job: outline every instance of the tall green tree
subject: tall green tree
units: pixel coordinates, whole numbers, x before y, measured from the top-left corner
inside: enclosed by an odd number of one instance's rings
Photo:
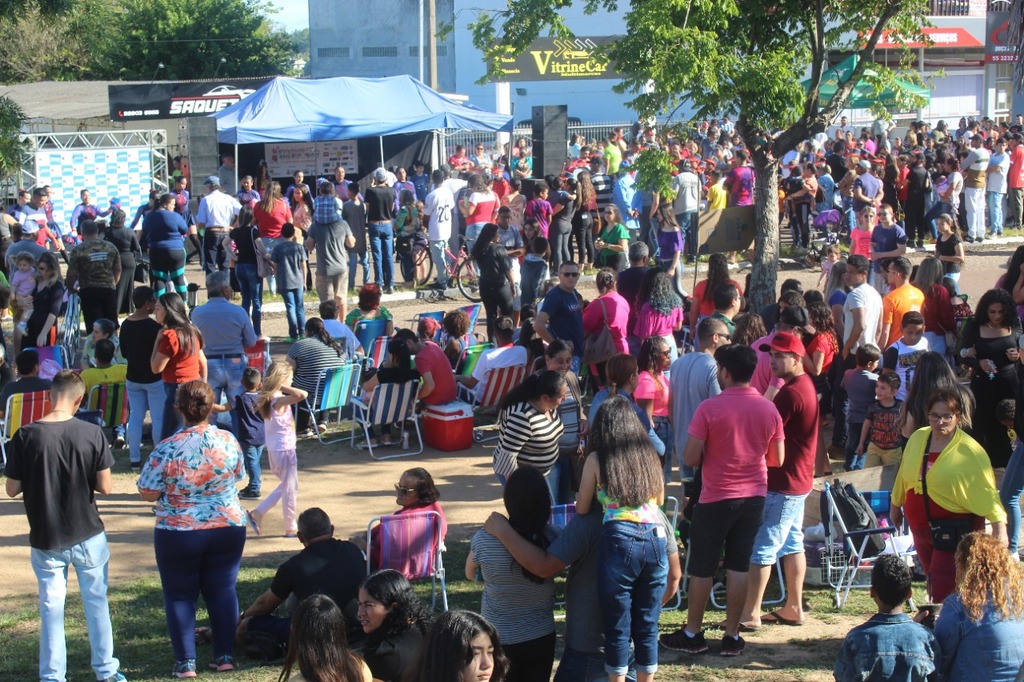
[[[18,104],[7,96],[0,96],[0,179],[7,179],[20,168],[25,145],[20,138],[22,128],[25,122],[25,114]]]
[[[274,29],[267,16],[274,10],[258,0],[120,0],[120,10],[114,30],[101,32],[96,37],[98,57],[92,76],[98,79],[136,80],[166,80],[211,78],[215,75],[239,77],[277,75],[291,72],[293,62],[291,41],[287,33]]]
[[[915,76],[872,64],[873,75],[864,75],[884,31],[921,40],[921,27],[925,24],[926,0],[630,0],[625,13],[624,36],[607,47],[606,55],[624,77],[615,90],[635,95],[630,104],[641,116],[672,115],[685,105],[695,108],[698,116],[736,115],[737,129],[751,153],[756,178],[755,201],[757,227],[749,298],[754,309],[774,300],[779,248],[779,224],[777,207],[778,173],[781,157],[811,134],[830,125],[859,81],[868,79],[877,91],[896,88],[894,109],[903,110],[921,106],[911,95],[899,92],[895,76],[913,80]],[[559,11],[575,4],[570,0],[510,0],[506,10],[480,11],[472,26],[474,44],[485,53],[489,75],[499,79],[501,57],[522,53],[542,31],[564,36],[570,33]],[[830,53],[841,50],[858,54],[858,66],[824,107],[819,104],[819,92]],[[585,0],[586,13],[618,11],[617,0]],[[640,177],[641,183],[667,193],[667,177]],[[811,86],[805,90],[800,81],[809,76]]]

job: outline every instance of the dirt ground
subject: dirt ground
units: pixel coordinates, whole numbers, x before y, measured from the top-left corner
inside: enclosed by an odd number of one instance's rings
[[[332,516],[339,537],[364,532],[371,517],[395,510],[393,485],[407,467],[422,466],[429,470],[439,485],[452,539],[467,538],[478,529],[490,511],[502,508],[499,486],[491,471],[491,445],[478,445],[464,452],[446,453],[427,448],[421,455],[385,461],[373,461],[365,451],[352,451],[346,441],[328,446],[306,440],[299,445],[299,509],[320,505]],[[110,580],[111,590],[139,576],[156,571],[152,543],[153,518],[148,505],[137,497],[134,476],[127,471],[127,451],[118,451],[113,494],[98,499],[111,547]],[[835,647],[852,625],[862,621],[865,614],[853,613],[810,618],[804,628],[771,627],[747,637],[750,654],[742,671],[733,669],[728,676],[742,679],[779,678],[777,668],[801,668],[801,658],[820,658],[823,640],[831,640]],[[28,528],[21,501],[4,498],[0,503],[0,551],[3,557],[3,579],[0,583],[0,598],[35,599],[36,584],[29,563]],[[1004,271],[1006,261],[1016,244],[967,245],[969,255],[961,285],[974,302]],[[246,563],[266,563],[301,548],[296,540],[284,538],[279,508],[265,516],[262,537],[249,536],[245,552]],[[446,307],[436,303],[402,302],[389,305],[399,326],[410,323],[415,313]],[[283,314],[277,313],[264,320],[264,330],[276,339],[287,335]],[[780,279],[793,276],[812,289],[820,271],[803,269],[780,273]],[[709,669],[723,667],[716,656],[699,659],[710,680],[719,676]],[[584,290],[589,299],[593,293],[592,278],[584,278]],[[809,670],[801,679],[832,679]],[[264,492],[270,491],[274,479],[267,468]],[[283,354],[286,346],[274,344],[274,355]],[[676,655],[666,651],[666,663],[676,663]],[[461,576],[461,567],[450,566],[449,573]],[[681,494],[673,483],[667,494]],[[197,272],[189,272],[192,281],[199,281]],[[248,509],[256,505],[251,501],[242,501]],[[911,254],[916,263],[925,255]],[[466,304],[452,300],[447,307]],[[790,647],[768,646],[788,642]]]

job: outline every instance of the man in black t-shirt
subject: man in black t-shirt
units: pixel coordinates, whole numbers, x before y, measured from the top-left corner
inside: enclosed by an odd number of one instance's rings
[[[319,508],[310,508],[299,514],[297,537],[305,549],[279,566],[270,587],[242,612],[236,634],[236,641],[240,644],[246,643],[246,633],[261,633],[287,645],[291,622],[290,617],[277,617],[273,615],[276,608],[287,600],[288,615],[302,599],[313,594],[323,594],[332,598],[342,611],[346,620],[348,641],[351,645],[363,639],[363,633],[356,616],[359,586],[366,576],[366,563],[362,553],[354,544],[334,538],[334,527],[325,511]]]
[[[126,680],[118,671],[119,661],[113,654],[113,637],[107,599],[107,566],[110,551],[95,501],[95,493],[108,494],[112,491],[111,467],[113,460],[100,427],[74,418],[85,392],[85,385],[80,376],[69,370],[56,374],[51,387],[52,411],[34,423],[20,428],[7,448],[10,456],[6,464],[6,492],[11,498],[21,494],[30,527],[31,564],[38,580],[41,622],[40,637],[39,676],[46,680],[65,680],[67,665],[63,623],[68,568],[75,566],[89,633],[93,669],[99,681],[114,682]]]
[[[369,246],[373,257],[375,282],[388,294],[393,293],[393,263],[394,259],[393,242],[393,229],[395,194],[393,187],[387,185],[387,172],[382,168],[377,168],[373,173],[371,186],[365,191],[365,200],[367,215]]]

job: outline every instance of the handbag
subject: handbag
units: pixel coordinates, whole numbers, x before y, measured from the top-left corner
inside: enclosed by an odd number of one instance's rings
[[[601,304],[604,326],[595,334],[588,334],[584,340],[583,363],[589,365],[599,364],[605,362],[617,352],[608,324],[607,310],[604,301],[598,297],[597,302]]]
[[[251,235],[253,248],[256,259],[257,271],[258,276],[263,279],[273,275],[273,270],[271,265],[267,259],[262,254],[256,244],[256,234],[258,234],[257,228],[252,228]]]
[[[931,516],[926,477],[928,458],[931,442],[931,435],[929,435],[922,460],[921,475],[925,512],[930,527],[932,544],[935,550],[950,552],[955,551],[962,537],[974,530],[974,523],[972,519],[950,519],[932,520]]]

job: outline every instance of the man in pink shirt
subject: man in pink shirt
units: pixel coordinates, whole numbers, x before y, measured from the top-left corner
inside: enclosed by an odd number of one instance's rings
[[[706,653],[708,648],[702,629],[703,617],[712,587],[713,576],[724,553],[724,565],[727,571],[727,617],[720,655],[733,656],[741,654],[745,644],[738,629],[747,589],[747,575],[754,541],[762,522],[768,483],[768,467],[781,467],[784,459],[784,429],[778,409],[749,384],[757,363],[757,356],[751,347],[734,344],[719,348],[715,353],[722,393],[698,405],[688,429],[689,436],[683,456],[686,466],[701,466],[702,486],[691,521],[687,625],[681,631],[660,637],[660,642],[666,648],[691,654]]]
[[[1010,143],[1010,149],[1009,153],[1010,161],[1007,177],[1007,193],[1009,212],[1008,220],[1006,225],[1006,229],[1019,229],[1022,225],[1022,209],[1024,209],[1024,144],[1024,136],[1020,132],[1012,134],[1009,138]]]

